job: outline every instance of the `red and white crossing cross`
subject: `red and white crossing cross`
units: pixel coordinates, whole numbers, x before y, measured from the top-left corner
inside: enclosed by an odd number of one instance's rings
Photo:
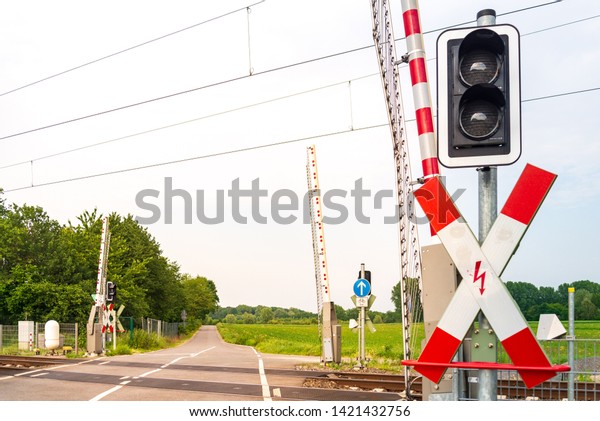
[[[499,278],[556,178],[554,174],[528,164],[481,247],[438,178],[432,178],[414,194],[463,278],[440,321],[419,357],[419,362],[433,364],[416,365],[415,369],[434,382],[439,382],[446,368],[445,364],[450,362],[480,309],[485,314],[515,366],[528,387],[532,387],[556,375],[508,290]]]

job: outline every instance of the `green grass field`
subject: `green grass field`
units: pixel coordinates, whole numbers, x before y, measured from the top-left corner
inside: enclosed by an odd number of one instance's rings
[[[218,328],[221,335],[226,342],[252,346],[265,353],[320,356],[321,352],[317,325],[300,325],[256,324],[252,325],[236,324],[219,324]],[[376,360],[400,360],[403,354],[402,347],[402,324],[381,324],[376,327],[377,331],[373,333],[367,331],[365,337],[366,357]],[[358,344],[358,336],[356,332],[352,332],[347,326],[342,325],[342,355],[344,359],[352,359],[357,356]],[[422,327],[417,336],[423,338]]]
[[[219,324],[218,328],[221,335],[226,342],[252,346],[265,353],[320,356],[321,352],[317,325],[246,324]],[[376,333],[366,332],[366,356],[381,366],[396,367],[403,356],[402,337],[402,324],[378,324]],[[358,334],[351,331],[345,323],[342,327],[342,356],[345,361],[356,359],[358,346]],[[575,334],[577,339],[600,339],[600,321],[575,322]],[[414,344],[412,358],[417,358],[420,352],[420,345],[424,336],[423,324],[418,324]],[[537,328],[537,322],[530,322],[531,327],[535,334]]]

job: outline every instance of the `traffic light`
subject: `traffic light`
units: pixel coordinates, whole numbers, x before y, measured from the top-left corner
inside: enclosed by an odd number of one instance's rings
[[[450,167],[495,166],[513,164],[521,154],[520,63],[518,30],[513,25],[492,25],[448,30],[439,35],[437,43],[438,130],[438,157],[443,166]]]
[[[369,282],[372,292],[372,290],[371,271],[367,270],[365,270],[364,273],[364,278],[362,278],[366,280]],[[362,273],[360,270],[358,273],[358,278],[356,279],[361,279],[361,275]]]
[[[108,281],[110,282],[107,282],[107,289],[106,300],[110,302],[110,301],[114,301],[114,300],[116,297],[117,285],[112,282]]]

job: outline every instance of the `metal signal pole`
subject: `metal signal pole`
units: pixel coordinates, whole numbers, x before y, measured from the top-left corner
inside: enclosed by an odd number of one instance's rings
[[[497,217],[497,167],[489,167],[477,168],[478,180],[479,212],[479,225],[478,236],[480,244],[482,245]],[[497,370],[481,369],[479,374],[478,401],[497,401]],[[496,14],[494,10],[490,9],[481,10],[477,15],[477,26],[488,26],[496,24]],[[478,312],[479,331],[493,333],[489,322],[482,312]],[[493,342],[489,342],[487,346],[492,346],[497,350],[497,338],[493,334]],[[496,350],[495,355],[492,362],[497,362],[497,351]]]

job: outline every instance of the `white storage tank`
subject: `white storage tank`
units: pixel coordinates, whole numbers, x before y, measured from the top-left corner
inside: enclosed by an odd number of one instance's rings
[[[58,349],[60,341],[59,328],[59,323],[54,320],[49,320],[45,325],[45,332],[44,336],[45,340],[45,348],[51,350]]]

